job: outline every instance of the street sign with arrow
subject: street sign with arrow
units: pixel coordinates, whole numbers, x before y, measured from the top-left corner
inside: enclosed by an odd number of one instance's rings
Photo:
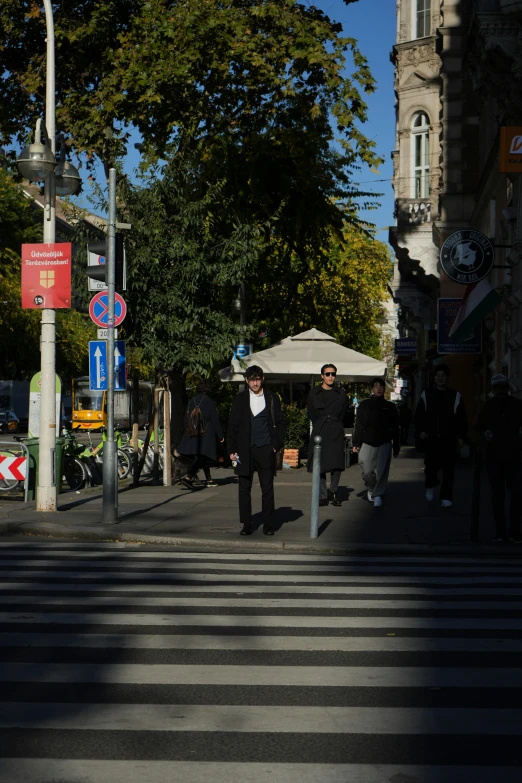
[[[89,362],[90,390],[106,391],[108,387],[108,374],[107,341],[89,341]],[[115,341],[114,346],[114,391],[122,391],[126,390],[126,352],[125,341]]]

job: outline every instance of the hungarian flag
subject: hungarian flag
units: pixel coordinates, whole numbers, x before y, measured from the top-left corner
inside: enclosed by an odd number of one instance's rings
[[[467,286],[460,308],[449,332],[449,336],[457,343],[462,342],[471,334],[476,326],[492,311],[496,308],[501,301],[501,297],[490,285],[486,278],[480,281]]]

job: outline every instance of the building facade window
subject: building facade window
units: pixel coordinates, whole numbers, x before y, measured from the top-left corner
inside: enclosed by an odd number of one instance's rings
[[[428,198],[430,194],[429,171],[430,167],[429,160],[429,120],[427,114],[423,112],[419,112],[414,116],[412,124],[412,135],[411,135],[413,166],[413,189],[412,197],[420,199]]]
[[[414,26],[415,32],[415,38],[421,38],[429,36],[431,32],[431,21],[430,17],[431,9],[431,0],[414,0],[415,4]]]

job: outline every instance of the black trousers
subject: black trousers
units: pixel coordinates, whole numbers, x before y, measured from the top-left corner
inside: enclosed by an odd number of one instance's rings
[[[247,527],[251,525],[252,506],[251,501],[251,491],[254,471],[258,473],[262,496],[262,504],[263,526],[269,529],[273,528],[273,519],[275,504],[273,483],[274,473],[274,453],[272,445],[260,447],[253,446],[251,450],[250,472],[249,476],[239,476],[239,511],[241,524]]]
[[[330,492],[334,495],[337,491],[342,470],[331,470],[330,473]],[[326,472],[320,474],[320,499],[328,499],[327,485],[326,476]]]
[[[456,455],[456,442],[438,439],[427,444],[425,459],[425,485],[427,489],[436,487],[439,483],[438,474],[442,470],[442,479],[440,493],[440,499],[448,500],[452,500],[454,477],[454,470]]]
[[[486,468],[491,489],[493,514],[496,528],[496,536],[506,538],[506,527],[505,502],[506,490],[509,497],[509,535],[514,538],[520,538],[520,523],[522,508],[522,470],[519,460],[501,461],[486,460]]]
[[[189,468],[187,473],[190,478],[194,477],[200,469],[204,469],[203,470],[206,480],[211,480],[211,476],[208,458],[202,454],[197,454],[194,459]]]

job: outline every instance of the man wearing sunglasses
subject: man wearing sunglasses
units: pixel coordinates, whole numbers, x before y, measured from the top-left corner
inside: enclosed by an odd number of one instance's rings
[[[311,473],[313,469],[313,455],[314,437],[320,435],[322,439],[321,460],[320,506],[327,506],[329,502],[326,478],[326,473],[330,472],[330,495],[333,506],[341,506],[341,501],[337,492],[341,473],[345,468],[345,456],[343,419],[345,415],[348,403],[345,391],[336,386],[337,367],[328,363],[321,368],[321,384],[310,391],[307,407],[308,415],[312,422],[312,428],[307,469]]]
[[[233,401],[227,429],[227,443],[229,454],[239,480],[239,509],[242,528],[240,535],[247,536],[253,533],[251,518],[251,491],[254,471],[258,473],[262,496],[263,534],[269,536],[274,536],[273,517],[275,504],[273,482],[275,471],[275,452],[283,447],[286,430],[286,424],[278,395],[263,389],[264,372],[259,366],[253,365],[246,370],[245,377],[248,389],[238,394]]]

